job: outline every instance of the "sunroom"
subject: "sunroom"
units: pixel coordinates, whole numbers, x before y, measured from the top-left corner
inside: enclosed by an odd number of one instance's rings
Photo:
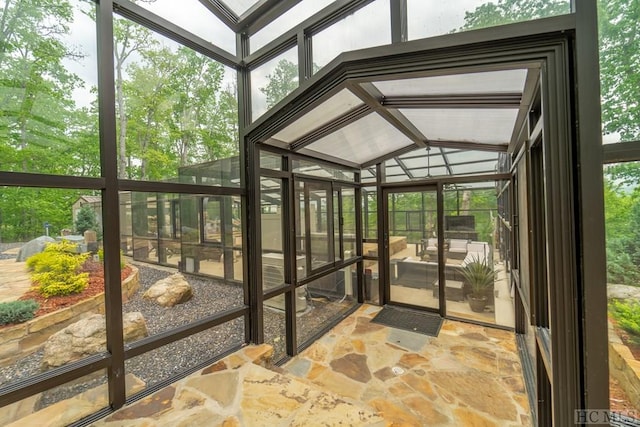
[[[95,71],[66,103],[54,104],[54,89],[40,90],[28,115],[15,114],[21,89],[4,87],[7,161],[1,163],[2,204],[31,199],[32,212],[45,210],[36,200],[75,202],[83,194],[101,197],[102,220],[94,225],[99,250],[90,258],[103,270],[103,288],[94,311],[43,314],[66,319],[56,325],[26,326],[23,342],[4,334],[0,420],[20,423],[63,412],[61,404],[82,408],[55,421],[54,425],[104,423],[150,417],[160,424],[181,421],[180,408],[199,418],[179,380],[195,385],[194,375],[218,375],[254,349],[268,349],[270,375],[312,376],[322,349],[332,345],[334,359],[321,362],[336,371],[317,376],[319,385],[342,396],[371,416],[359,424],[392,423],[394,415],[381,401],[390,391],[370,384],[353,394],[352,381],[406,382],[416,394],[421,389],[404,374],[429,377],[434,390],[454,359],[465,372],[478,375],[477,352],[496,354],[498,370],[515,368],[501,384],[507,391],[514,377],[514,412],[503,413],[471,403],[472,415],[463,411],[468,397],[455,380],[437,396],[406,407],[407,423],[432,423],[424,408],[451,394],[459,407],[437,411],[441,425],[459,425],[470,416],[500,424],[570,425],[583,410],[609,408],[603,189],[595,1],[553,3],[517,17],[485,18],[482,2],[466,6],[404,0],[191,2],[179,11],[169,1],[69,1],[64,23],[53,38],[61,46],[93,31],[84,64]],[[104,338],[92,352],[80,352],[55,363],[48,358],[54,335],[70,334],[89,319],[104,329]],[[19,277],[29,284],[27,266],[16,267],[9,255],[40,234],[36,224],[29,233],[13,232],[0,287]],[[168,293],[186,283],[190,294],[173,306],[160,306],[143,295],[162,280],[170,281]],[[210,391],[221,402],[240,407],[235,421],[248,426],[274,408],[253,409]],[[45,231],[58,241],[64,224],[81,231],[60,206],[47,211],[57,222]],[[388,311],[398,324],[385,328],[386,344],[374,348],[379,326],[365,317]],[[64,132],[41,116],[54,106],[69,114]],[[180,389],[173,406],[144,415],[148,404]],[[36,5],[11,6],[7,1],[6,14],[21,8],[52,19],[57,11]],[[131,336],[131,320],[140,314],[146,332]],[[428,339],[409,322],[436,324]],[[62,145],[66,154],[51,165],[46,154]],[[83,75],[77,65],[59,59],[70,75]],[[292,411],[281,425],[301,419]],[[354,333],[348,352],[340,343]],[[426,347],[447,349],[436,357]],[[89,392],[100,396],[84,407]],[[351,423],[351,408],[339,422]],[[1,219],[7,231],[13,216]],[[481,284],[469,275],[485,275]],[[418,367],[406,361],[427,360]]]

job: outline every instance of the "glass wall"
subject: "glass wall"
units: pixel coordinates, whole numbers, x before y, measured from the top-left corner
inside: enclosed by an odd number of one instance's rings
[[[96,15],[95,2],[70,0],[62,2],[4,2],[0,4],[3,40],[0,50],[0,166],[4,186],[0,187],[0,290],[3,319],[0,329],[0,424],[69,425],[124,399],[107,382],[117,383],[125,364],[126,392],[129,396],[190,369],[245,341],[242,230],[236,71],[210,58],[226,59],[202,42],[197,52],[126,18],[114,17],[114,81],[106,81],[112,72],[97,74],[110,66],[111,51],[99,58],[96,46]],[[166,13],[168,2],[162,0],[142,5],[201,36],[213,30],[206,39],[222,46],[224,37],[211,26]],[[185,326],[207,320],[214,326],[221,311],[235,310],[235,319],[186,337]],[[118,11],[158,29],[164,23],[132,6],[118,4]],[[117,337],[122,331],[126,347],[135,354],[125,362]],[[123,315],[124,331],[114,330],[109,318]],[[184,7],[192,12],[202,5],[195,1]],[[115,122],[98,116],[115,111]],[[61,374],[72,381],[56,387]],[[122,313],[105,312],[107,307],[121,307]],[[117,172],[117,182],[107,178],[111,171]],[[52,411],[60,415],[52,421],[46,414]],[[235,34],[230,34],[231,47],[235,52]],[[54,404],[63,409],[43,412]],[[162,333],[162,345],[155,340]]]
[[[640,401],[637,388],[640,384],[639,371],[632,368],[640,363],[640,181],[640,162],[627,163],[605,166],[604,172],[605,182],[604,196],[605,202],[607,265],[607,280],[609,335],[609,360],[611,409],[640,418]]]
[[[46,373],[54,375],[67,369],[71,364],[84,362],[107,351],[105,332],[105,289],[102,240],[104,233],[102,222],[101,197],[90,190],[73,189],[0,187],[0,334],[0,392],[18,387],[39,374]],[[31,397],[10,409],[0,408],[0,423],[6,424],[101,384],[97,374],[76,380],[74,388],[52,389]],[[123,265],[122,276],[127,283],[135,279],[135,269],[128,265]],[[106,399],[98,399],[92,409],[97,410],[107,405]],[[77,420],[66,418],[70,423]]]
[[[326,65],[338,55],[343,52],[391,43],[390,8],[389,0],[377,0],[350,15],[317,34],[313,34],[313,64],[314,72]]]
[[[100,176],[98,129],[98,116],[95,107],[97,100],[97,59],[95,25],[90,16],[95,13],[93,3],[72,0],[59,7],[31,2],[1,1],[3,39],[0,66],[0,171],[6,171],[92,177]]]
[[[294,47],[281,54],[256,68],[251,70],[251,84],[252,118],[255,120],[275,105],[287,95],[299,86],[298,68],[298,60],[297,49]]]
[[[462,31],[536,19],[546,17],[570,13],[570,2],[566,0],[558,0],[534,2],[528,2],[515,5],[507,1],[488,2],[484,0],[475,0],[453,3],[445,3],[432,0],[407,0],[408,32],[410,40],[447,34]]]
[[[125,18],[116,18],[114,22],[116,107],[118,130],[117,138],[118,150],[118,174],[120,178],[148,181],[182,181],[188,183],[194,182],[190,175],[181,173],[181,168],[221,159],[232,158],[234,163],[238,163],[238,119],[236,85],[236,74],[233,70],[187,47],[183,46]],[[221,183],[198,180],[199,184],[216,185]]]
[[[498,211],[498,196],[500,189],[495,182],[486,182],[445,187],[444,194],[444,233],[446,245],[445,262],[445,294],[447,302],[447,314],[451,316],[510,327],[515,327],[514,308],[510,276],[499,239],[501,223]]]
[[[196,0],[182,0],[178,9],[173,0],[155,0],[152,2],[139,2],[138,4],[165,19],[189,31],[207,41],[235,55],[236,47],[235,33],[210,12],[204,5]]]
[[[307,311],[302,315],[296,316],[296,330],[298,347],[305,344],[316,335],[325,330],[330,323],[340,318],[342,314],[346,312],[358,303],[354,293],[353,268],[346,268],[327,275],[304,285],[309,299]]]

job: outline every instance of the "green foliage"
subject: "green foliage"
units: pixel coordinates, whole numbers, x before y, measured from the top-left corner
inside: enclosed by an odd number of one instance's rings
[[[36,283],[39,292],[46,297],[65,295],[82,292],[88,284],[88,273],[79,273],[80,268],[88,258],[89,254],[78,254],[74,253],[76,245],[67,241],[63,241],[58,243],[51,243],[46,246],[44,251],[27,259],[27,265],[32,272],[31,276],[34,283]]]
[[[33,318],[35,313],[39,309],[39,304],[33,300],[18,300],[14,301],[0,303],[0,325],[15,324],[24,322]]]
[[[640,36],[640,2],[636,0],[599,0],[598,20],[600,48],[600,63],[602,106],[602,116],[605,133],[619,133],[622,140],[627,141],[640,139],[640,105],[637,101],[640,84]]]
[[[485,296],[486,291],[493,286],[496,276],[496,272],[491,267],[486,259],[481,260],[479,257],[473,257],[471,262],[470,262],[461,270],[462,274],[471,287],[472,292],[472,296],[479,298],[480,297]]]
[[[259,90],[267,96],[267,108],[271,108],[275,105],[287,95],[298,87],[298,68],[296,64],[286,59],[281,59],[272,73],[267,76],[269,83],[264,87]]]
[[[497,2],[489,1],[477,7],[474,11],[465,13],[465,23],[462,29],[475,29],[523,21],[569,13],[569,6],[567,0],[498,0]]]
[[[100,228],[98,224],[95,212],[90,205],[86,204],[81,206],[80,210],[78,211],[76,220],[75,225],[75,230],[79,235],[83,235],[86,230],[92,230],[98,232]]]
[[[633,336],[632,339],[636,342],[640,343],[640,301],[624,301],[612,300],[609,304],[609,310],[611,314],[621,328]]]
[[[604,193],[605,209],[606,243],[608,282],[636,286],[640,286],[640,189],[632,189],[631,185],[639,182],[633,178],[638,174],[639,165],[629,164],[624,167],[610,167],[605,172],[605,184]]]

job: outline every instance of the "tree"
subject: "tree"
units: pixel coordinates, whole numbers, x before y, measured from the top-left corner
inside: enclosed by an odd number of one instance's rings
[[[98,224],[95,211],[87,204],[83,204],[77,214],[77,217],[75,223],[75,229],[78,235],[83,235],[86,230],[92,230],[98,232],[100,228]]]
[[[297,88],[299,84],[298,79],[298,68],[296,64],[286,59],[281,59],[272,73],[267,75],[269,82],[265,87],[260,88],[260,91],[266,95],[267,99],[267,108],[271,108],[291,92]]]
[[[118,133],[118,176],[121,178],[127,178],[127,165],[128,167],[126,142],[127,122],[125,101],[124,94],[124,72],[125,65],[129,58],[133,55],[158,43],[153,38],[150,30],[133,22],[126,19],[114,19],[114,51],[116,98],[116,106]],[[142,1],[149,3],[156,0]]]
[[[73,18],[73,10],[68,1],[43,0],[36,3],[24,0],[13,1],[5,0],[0,18],[0,134],[2,144],[2,169],[29,172],[68,173],[73,166],[52,157],[69,149],[73,150],[76,142],[66,131],[74,122],[75,104],[69,94],[82,83],[79,78],[66,70],[62,62],[65,58],[76,58],[81,56],[63,43],[62,36],[68,32],[68,27]]]
[[[619,133],[622,140],[640,140],[640,106],[638,102],[640,98],[640,28],[640,0],[599,0],[599,25],[602,108],[602,116],[605,133]]]
[[[569,6],[567,0],[499,0],[495,3],[489,2],[481,5],[471,12],[466,12],[463,25],[462,30],[476,29],[522,21],[532,20],[543,17],[565,14],[569,12]]]

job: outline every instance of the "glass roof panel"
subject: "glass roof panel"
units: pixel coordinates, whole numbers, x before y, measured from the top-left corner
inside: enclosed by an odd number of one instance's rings
[[[372,160],[413,143],[402,133],[377,114],[373,113],[344,127],[316,141],[301,151],[309,154],[322,153],[360,164]]]
[[[403,163],[406,167],[410,169],[427,167],[427,163],[430,166],[440,166],[445,164],[444,159],[441,154],[435,152],[429,157],[426,152],[426,150],[422,149],[422,156],[413,158],[405,159],[401,159]]]
[[[180,7],[176,7],[176,0],[156,0],[152,3],[142,2],[137,2],[138,5],[171,22],[215,45],[231,53],[235,54],[236,50],[236,36],[234,32],[221,21],[216,16],[197,0],[181,0]]]
[[[497,161],[500,153],[494,152],[486,152],[474,150],[470,150],[468,151],[459,151],[447,154],[448,161],[453,164],[458,163],[470,162],[484,160],[490,160]]]
[[[515,69],[513,70],[506,70],[438,76],[373,82],[375,86],[381,91],[384,96],[404,96],[437,95],[476,94],[507,93],[523,92],[528,69]]]
[[[273,136],[274,139],[290,143],[307,133],[333,120],[357,106],[362,105],[362,101],[346,88],[339,92]]]
[[[415,169],[411,170],[411,174],[413,175],[414,179],[422,179],[430,177],[441,176],[448,175],[448,169],[444,166],[436,166],[438,167],[423,168]]]
[[[391,43],[390,10],[389,1],[375,1],[313,36],[313,58],[314,70],[319,69],[327,64],[339,54],[343,52]]]
[[[509,143],[518,113],[517,109],[487,109],[403,109],[399,110],[430,140],[459,141],[492,144],[500,144]]]
[[[466,164],[456,165],[452,165],[452,170],[455,175],[469,174],[476,173],[492,173],[496,171],[497,161],[490,161],[488,162],[483,162]]]
[[[227,0],[223,2],[223,3],[238,16],[242,15],[244,13],[249,9],[255,4],[259,3],[259,0]]]
[[[299,3],[277,18],[272,22],[250,37],[250,43],[251,53],[256,51],[287,31],[305,20],[335,0],[304,0]]]

